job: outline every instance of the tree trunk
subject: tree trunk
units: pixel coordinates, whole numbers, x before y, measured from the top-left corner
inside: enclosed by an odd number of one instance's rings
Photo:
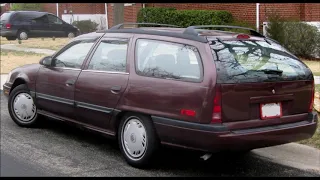
[[[115,26],[116,25],[124,22],[124,3],[114,3],[113,14],[113,26]]]

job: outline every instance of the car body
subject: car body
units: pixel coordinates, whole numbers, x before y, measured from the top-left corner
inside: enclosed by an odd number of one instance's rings
[[[78,36],[80,32],[78,28],[74,26],[67,23],[58,17],[50,13],[45,12],[31,11],[9,11],[2,14],[1,17],[0,24],[1,36],[5,37],[9,40],[15,40],[16,38],[21,39],[28,39],[28,37],[73,37]]]
[[[16,92],[12,93],[20,84],[25,84],[37,107],[37,113],[57,119],[75,123],[81,126],[118,138],[121,149],[128,162],[135,167],[144,164],[150,159],[148,152],[158,144],[162,144],[207,152],[230,150],[235,151],[242,151],[294,142],[312,137],[317,127],[317,114],[312,111],[314,88],[313,74],[306,65],[276,42],[261,35],[249,35],[223,31],[209,30],[194,31],[196,27],[180,28],[149,28],[115,29],[82,35],[74,39],[52,57],[45,58],[38,64],[26,65],[12,70],[7,81],[3,86],[5,95],[14,98]],[[139,148],[147,152],[143,157],[136,159],[123,150],[128,142],[145,141],[145,134],[147,134],[149,149]],[[142,127],[142,140],[134,133]],[[130,121],[133,131],[126,121],[134,116],[138,121]],[[79,41],[81,45],[81,49],[71,50]],[[74,58],[78,60],[63,60],[62,55],[66,59]],[[9,109],[14,101],[9,101]],[[59,61],[64,61],[62,68]],[[277,69],[272,69],[276,63]]]

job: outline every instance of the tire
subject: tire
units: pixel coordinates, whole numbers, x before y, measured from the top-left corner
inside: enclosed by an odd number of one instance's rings
[[[14,37],[7,37],[5,38],[9,41],[16,40],[18,38]]]
[[[150,164],[154,158],[156,153],[159,148],[159,140],[152,121],[149,117],[142,115],[134,113],[127,113],[121,120],[118,130],[118,141],[121,152],[125,159],[128,164],[134,167],[139,168],[143,168]],[[130,129],[125,130],[126,126],[130,123]],[[125,139],[129,142],[126,147],[125,143]],[[129,146],[132,151],[128,150]],[[138,144],[141,143],[141,146]],[[144,133],[144,138],[143,136]]]
[[[34,127],[38,122],[39,117],[38,116],[37,112],[37,108],[33,101],[33,98],[32,98],[29,90],[25,84],[22,84],[14,88],[10,94],[8,101],[8,105],[9,113],[13,121],[18,125],[22,127]]]
[[[68,32],[67,35],[68,38],[72,38],[76,37],[76,34],[73,32]]]
[[[19,30],[17,34],[17,38],[20,40],[27,40],[28,38],[28,32],[25,30]]]

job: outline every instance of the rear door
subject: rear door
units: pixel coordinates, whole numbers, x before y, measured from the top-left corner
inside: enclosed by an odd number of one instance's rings
[[[120,98],[124,92],[127,86],[129,75],[127,63],[127,52],[129,48],[129,44],[131,35],[125,36],[118,36],[123,38],[109,37],[105,36],[97,46],[90,58],[85,69],[81,72],[75,85],[75,91],[76,111],[77,119],[81,122],[97,128],[108,129],[109,122],[113,111],[116,107]]]
[[[35,37],[45,37],[49,36],[49,31],[50,31],[48,18],[47,15],[43,15],[43,16],[35,18],[31,20],[30,32],[30,36],[31,35]]]
[[[130,80],[126,92],[119,105],[122,109],[126,109],[166,118],[171,118],[177,120],[193,122],[202,122],[206,119],[212,118],[209,110],[207,99],[213,99],[210,97],[210,82],[212,78],[209,76],[204,76],[204,69],[208,60],[210,51],[206,52],[206,47],[204,43],[199,43],[194,41],[170,37],[146,35],[135,35],[135,47],[134,52],[131,56],[135,58],[130,67]],[[208,68],[208,74],[213,71]]]
[[[299,60],[294,56],[287,52],[284,48],[277,44],[268,42],[261,40],[252,41],[248,40],[221,40],[213,42],[211,46],[217,70],[217,84],[221,87],[222,97],[222,122],[229,123],[235,128],[245,128],[257,126],[286,123],[301,120],[305,120],[308,112],[312,93],[313,81],[313,77],[310,70]],[[242,124],[238,122],[243,122],[251,120],[251,124]],[[275,104],[267,104],[269,103],[277,103]]]

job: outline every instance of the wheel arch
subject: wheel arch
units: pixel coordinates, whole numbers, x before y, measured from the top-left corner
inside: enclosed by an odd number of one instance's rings
[[[115,132],[114,136],[117,138],[118,133],[118,129],[122,118],[127,114],[129,113],[133,113],[149,117],[153,124],[153,121],[151,117],[152,116],[144,113],[132,111],[126,110],[118,110],[114,109],[113,111],[113,115],[110,123],[110,127],[111,127],[113,132]]]
[[[22,84],[25,84],[28,88],[28,79],[27,81],[25,77],[20,77],[16,78],[10,89],[9,95],[11,93],[14,88]]]

